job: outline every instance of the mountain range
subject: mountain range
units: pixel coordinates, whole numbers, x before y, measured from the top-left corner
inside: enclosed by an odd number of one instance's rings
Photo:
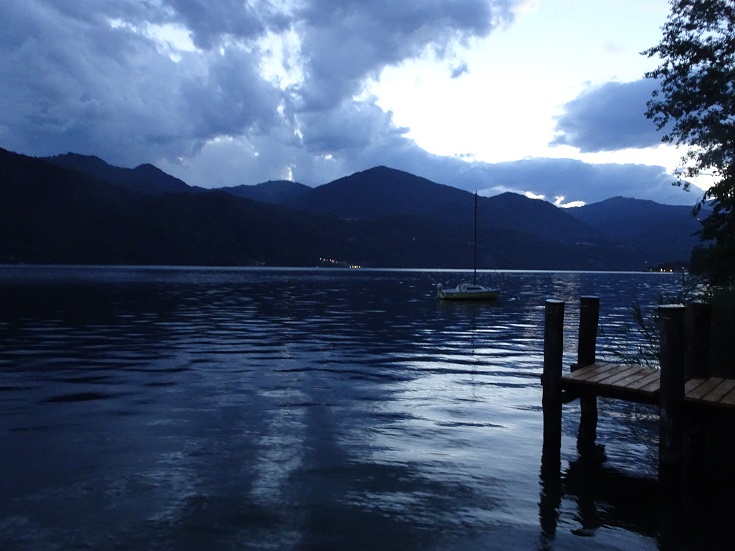
[[[130,169],[115,167],[98,158],[70,153],[46,158],[34,158],[0,149],[0,263],[26,263],[315,266],[320,265],[359,265],[367,267],[424,268],[472,268],[474,235],[474,194],[385,166],[375,167],[313,188],[291,181],[272,181],[250,186],[209,189],[193,187],[149,164]],[[479,269],[645,270],[667,263],[686,264],[697,241],[698,221],[691,214],[691,208],[620,197],[576,208],[560,208],[546,202],[509,193],[478,198],[476,239]]]

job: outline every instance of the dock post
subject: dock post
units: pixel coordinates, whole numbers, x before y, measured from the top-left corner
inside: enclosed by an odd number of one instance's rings
[[[686,370],[686,380],[693,378],[706,378],[710,375],[709,370],[709,358],[711,342],[711,322],[712,304],[698,301],[690,303],[689,308],[691,322],[690,355]],[[704,462],[706,443],[706,433],[705,422],[701,412],[696,411],[687,416],[685,456],[685,482],[690,483],[696,483],[698,478],[704,473]]]
[[[558,469],[560,465],[561,433],[562,417],[562,397],[561,384],[563,353],[563,331],[565,302],[558,300],[547,300],[545,304],[544,349],[544,359],[542,380],[543,436],[542,469]]]
[[[572,366],[572,371],[596,363],[596,342],[599,320],[599,296],[582,296],[580,304],[579,334],[578,343],[578,357],[576,366]],[[596,431],[598,419],[597,400],[595,395],[582,395],[580,399],[580,422],[578,432],[578,442],[577,446],[580,453],[593,452],[595,448]]]
[[[709,376],[709,356],[711,336],[711,316],[712,308],[711,304],[705,302],[697,301],[690,304],[692,327],[690,343],[691,351],[689,364],[686,376],[687,379],[694,378],[705,378]]]
[[[684,304],[658,306],[658,314],[661,328],[660,337],[660,407],[659,462],[659,479],[666,489],[680,489],[683,463],[683,415],[685,376],[685,341]]]

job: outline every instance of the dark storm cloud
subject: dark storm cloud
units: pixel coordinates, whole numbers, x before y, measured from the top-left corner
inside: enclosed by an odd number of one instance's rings
[[[303,115],[300,119],[309,130],[303,139],[304,146],[310,151],[318,155],[339,153],[346,149],[365,148],[372,144],[388,142],[394,136],[399,136],[406,132],[406,129],[397,128],[393,123],[391,115],[378,107],[374,102],[364,101],[360,102],[348,101],[332,109],[310,114]],[[350,128],[350,132],[345,132],[345,128]]]
[[[497,25],[512,18],[510,1],[467,0],[446,0],[442,2],[397,2],[393,0],[321,0],[307,3],[301,14],[302,18],[298,23],[303,42],[306,78],[304,86],[297,90],[306,108],[332,108],[344,98],[358,92],[366,76],[377,77],[383,68],[417,56],[429,48],[442,58],[453,43],[465,41],[474,36],[486,36]]]
[[[86,11],[80,8],[83,2],[2,2],[0,6],[0,20],[13,22],[12,29],[0,31],[0,80],[5,83],[0,98],[0,138],[2,145],[25,153],[45,155],[68,151],[96,154],[112,162],[136,164],[161,157],[174,157],[193,154],[207,141],[223,135],[235,135],[273,124],[281,98],[280,92],[260,77],[258,66],[260,57],[243,47],[231,47],[221,52],[183,52],[177,62],[156,42],[140,30],[142,12],[121,9],[126,3],[89,3]],[[165,22],[166,12],[153,10],[149,13],[155,21]]]
[[[96,154],[111,162],[130,165],[163,159],[192,158],[207,144],[233,139],[263,148],[294,147],[294,135],[303,136],[302,146],[327,153],[330,147],[357,147],[367,139],[402,132],[390,126],[390,115],[379,111],[372,100],[354,101],[367,78],[377,76],[385,65],[396,64],[430,50],[443,57],[454,44],[488,34],[495,26],[511,18],[510,0],[465,0],[397,2],[390,0],[306,0],[302,1],[182,0],[30,0],[0,2],[0,113],[0,145],[26,154],[47,155],[65,151]],[[289,63],[303,72],[301,81],[286,89],[263,76],[264,38],[288,31],[297,37],[297,50]],[[174,27],[196,47],[182,50],[173,47],[160,37],[165,26]],[[263,140],[264,135],[287,142],[270,144]],[[334,119],[341,114],[348,118],[341,124]],[[269,155],[261,148],[260,162]]]
[[[654,123],[645,117],[646,103],[658,85],[651,78],[637,81],[626,83],[610,82],[586,91],[575,99],[565,105],[565,112],[557,120],[556,129],[558,134],[551,145],[568,145],[578,148],[582,153],[618,150],[628,148],[641,148],[652,147],[660,144],[663,133],[657,131]]]
[[[290,23],[288,17],[274,6],[271,2],[265,1],[246,2],[242,0],[164,0],[164,3],[172,8],[180,22],[190,30],[193,42],[200,48],[209,49],[220,44],[229,37],[250,40],[257,39],[269,30],[280,31],[288,27]]]

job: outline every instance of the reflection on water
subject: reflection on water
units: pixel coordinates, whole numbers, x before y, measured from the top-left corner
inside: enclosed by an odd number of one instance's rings
[[[498,304],[450,304],[435,300],[435,283],[457,281],[459,273],[391,271],[0,267],[0,431],[3,443],[0,453],[0,547],[11,549],[354,549],[502,549],[569,548],[656,549],[659,545],[656,504],[638,500],[655,476],[657,415],[644,407],[601,401],[599,435],[608,443],[605,462],[591,471],[575,464],[576,404],[566,406],[561,472],[557,479],[541,479],[541,373],[544,300],[553,297],[568,300],[566,364],[574,360],[578,297],[587,293],[600,295],[604,340],[616,344],[632,300],[653,304],[659,291],[678,287],[678,277],[654,274],[504,273],[483,274],[504,289]]]

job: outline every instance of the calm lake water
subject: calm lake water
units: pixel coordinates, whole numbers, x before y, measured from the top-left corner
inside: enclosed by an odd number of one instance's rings
[[[443,549],[715,549],[733,533],[703,512],[675,527],[674,548],[667,543],[667,509],[655,496],[658,418],[654,409],[613,401],[600,401],[599,442],[605,446],[603,465],[587,478],[578,466],[576,446],[578,403],[565,405],[561,482],[541,478],[542,423],[541,384],[544,300],[550,297],[567,300],[565,364],[574,361],[579,296],[594,293],[601,299],[601,348],[636,342],[621,336],[634,300],[653,308],[659,293],[674,293],[681,287],[680,275],[660,274],[498,272],[481,274],[481,280],[498,284],[504,293],[496,304],[453,304],[436,301],[435,283],[454,284],[467,274],[437,271],[304,270],[76,267],[1,267],[0,276],[0,548],[7,550],[128,549],[188,550]]]

